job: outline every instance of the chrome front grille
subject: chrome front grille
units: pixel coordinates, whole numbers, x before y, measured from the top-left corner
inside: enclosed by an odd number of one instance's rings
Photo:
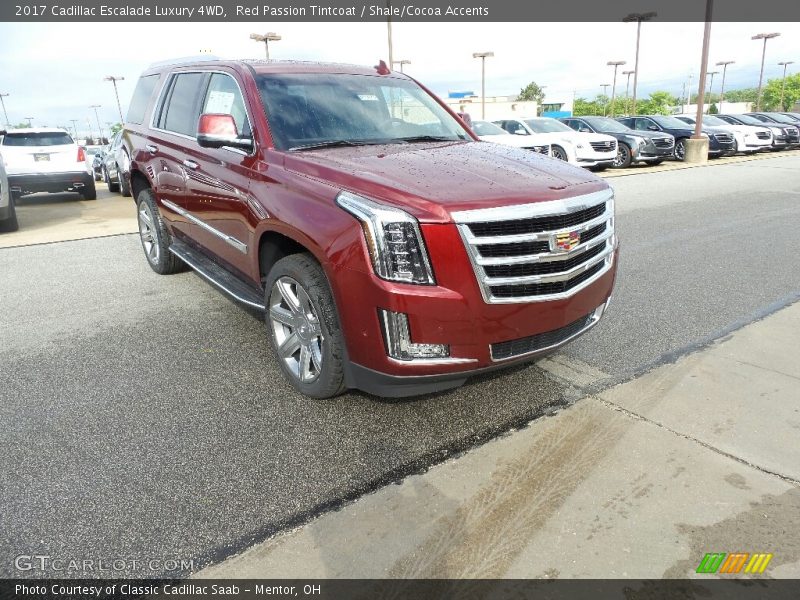
[[[616,141],[602,141],[598,142],[590,142],[590,146],[596,151],[601,152],[605,152],[616,151]]]
[[[727,144],[728,143],[732,143],[733,141],[733,136],[730,134],[722,133],[718,133],[714,135],[718,142]]]
[[[759,131],[755,133],[757,138],[762,140],[766,140],[770,139],[771,135],[767,132],[765,131]]]
[[[454,212],[453,216],[469,254],[484,300],[488,303],[513,303],[543,301],[565,298],[588,286],[611,268],[615,244],[613,191],[605,191],[560,200],[505,207]]]
[[[670,148],[674,146],[674,138],[668,138],[652,138],[653,145],[659,148]]]

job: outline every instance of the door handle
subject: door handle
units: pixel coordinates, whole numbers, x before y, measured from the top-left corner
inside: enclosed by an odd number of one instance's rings
[[[198,163],[195,162],[191,160],[183,160],[183,165],[188,168],[194,170],[195,170],[199,167]]]
[[[154,145],[148,144],[146,146],[147,151],[151,154],[155,154],[158,150],[158,147]]]

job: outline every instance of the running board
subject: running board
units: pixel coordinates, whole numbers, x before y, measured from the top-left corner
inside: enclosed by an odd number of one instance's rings
[[[203,254],[182,241],[174,239],[168,249],[202,277],[234,299],[252,308],[264,311],[265,307],[264,298],[257,289],[243,281],[238,277]]]

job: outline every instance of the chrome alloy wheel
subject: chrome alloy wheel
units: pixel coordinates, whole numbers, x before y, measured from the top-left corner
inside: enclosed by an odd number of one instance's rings
[[[568,158],[565,151],[561,147],[557,146],[553,146],[551,151],[553,157],[563,161],[568,162]]]
[[[269,317],[280,359],[284,361],[290,372],[303,383],[309,383],[318,378],[321,372],[323,359],[322,348],[324,338],[321,325],[316,310],[304,288],[296,281],[288,276],[284,276],[275,281],[270,293],[269,306]]]
[[[160,249],[155,219],[153,214],[147,202],[140,202],[138,213],[138,220],[140,235],[143,247],[148,260],[152,264],[158,264],[160,256]]]

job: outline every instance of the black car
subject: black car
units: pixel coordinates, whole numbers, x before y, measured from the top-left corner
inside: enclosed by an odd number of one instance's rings
[[[771,126],[776,124],[784,128],[787,138],[788,145],[796,145],[800,143],[800,129],[797,122],[791,117],[781,113],[771,112],[753,112],[745,114]]]
[[[616,120],[637,131],[647,131],[667,133],[675,137],[675,143],[673,155],[677,160],[683,160],[685,156],[685,141],[693,135],[695,129],[686,123],[672,116],[654,115],[645,115],[633,117],[621,117]],[[735,139],[731,133],[715,132],[704,127],[702,131],[709,139],[709,156],[717,156],[735,152]]]
[[[590,116],[560,118],[560,120],[576,131],[580,132],[605,134],[614,137],[618,140],[617,149],[617,157],[613,166],[617,168],[627,167],[634,163],[644,162],[650,164],[656,165],[673,156],[675,142],[675,138],[667,133],[648,131],[635,131],[618,121],[609,117]]]

